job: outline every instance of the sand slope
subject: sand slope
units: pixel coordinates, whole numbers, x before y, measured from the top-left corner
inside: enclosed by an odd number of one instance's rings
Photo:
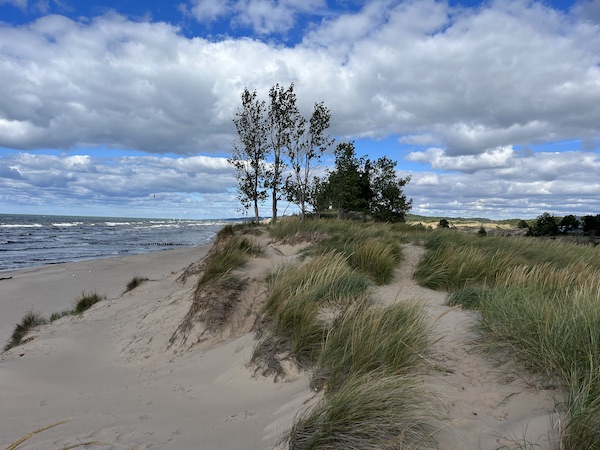
[[[33,340],[0,356],[0,446],[4,447],[35,429],[66,419],[72,420],[38,434],[21,445],[18,449],[55,449],[87,441],[101,441],[108,445],[88,448],[160,449],[260,449],[273,447],[279,435],[291,424],[294,416],[312,396],[306,375],[294,375],[285,382],[274,383],[272,379],[254,376],[247,366],[254,343],[247,312],[256,306],[254,301],[264,294],[263,276],[275,265],[293,259],[297,248],[263,240],[265,255],[250,261],[240,272],[250,287],[243,305],[247,313],[238,314],[222,334],[205,341],[201,323],[187,342],[170,345],[170,339],[188,311],[197,277],[191,277],[184,283],[177,281],[183,270],[206,253],[206,248],[132,257],[125,260],[107,260],[72,264],[15,273],[9,289],[0,293],[1,327],[12,329],[12,323],[20,319],[26,299],[44,314],[67,307],[81,289],[111,290],[107,301],[99,303],[80,317],[66,317],[32,332]],[[447,412],[448,419],[437,437],[442,449],[495,449],[524,437],[541,448],[553,448],[549,439],[553,419],[553,392],[538,390],[509,371],[505,373],[474,351],[469,326],[476,320],[471,313],[443,306],[445,294],[416,286],[411,275],[424,250],[408,244],[404,248],[406,259],[392,284],[375,289],[374,297],[385,303],[418,299],[426,303],[431,319],[436,318],[437,343],[430,358],[432,369],[423,381],[440,399],[440,407]],[[133,274],[153,279],[127,294],[120,294]],[[7,319],[4,313],[17,298],[21,303],[19,317]],[[83,281],[76,287],[66,281],[73,273]],[[84,283],[86,275],[94,274],[95,287]]]

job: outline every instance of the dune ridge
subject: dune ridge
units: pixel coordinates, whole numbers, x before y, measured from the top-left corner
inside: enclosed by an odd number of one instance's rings
[[[3,413],[0,422],[0,444],[3,448],[34,430],[61,420],[72,419],[33,436],[17,448],[59,448],[90,441],[107,443],[105,448],[147,449],[152,448],[196,448],[219,449],[273,448],[298,414],[318,397],[310,387],[307,374],[289,370],[284,381],[274,382],[272,378],[255,375],[248,365],[256,341],[252,329],[265,288],[264,279],[268,272],[282,263],[294,261],[305,244],[276,242],[263,235],[252,237],[264,250],[234,272],[243,285],[231,314],[219,330],[208,330],[206,323],[192,318],[185,340],[177,331],[190,312],[198,278],[203,270],[202,259],[212,246],[129,257],[125,260],[104,260],[13,273],[12,288],[0,294],[1,307],[9,302],[8,295],[34,299],[43,285],[54,298],[73,298],[73,286],[64,282],[71,273],[82,278],[93,273],[98,292],[109,289],[108,298],[80,316],[70,316],[36,329],[28,342],[0,356],[0,395]],[[516,374],[512,377],[473,350],[473,337],[468,330],[474,313],[444,306],[445,293],[420,287],[412,281],[412,274],[424,251],[416,245],[403,244],[404,259],[390,284],[374,288],[374,296],[384,303],[417,300],[425,305],[438,339],[429,358],[432,369],[423,378],[423,384],[434,392],[446,417],[436,437],[441,448],[492,449],[512,446],[520,440],[534,443],[542,449],[553,448],[554,399],[551,391],[540,391]],[[151,280],[122,295],[126,282],[134,276],[145,276]]]

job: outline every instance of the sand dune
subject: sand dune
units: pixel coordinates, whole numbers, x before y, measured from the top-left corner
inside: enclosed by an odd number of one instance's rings
[[[207,246],[111,260],[93,261],[15,272],[12,279],[0,281],[0,329],[6,339],[23,312],[31,307],[46,314],[71,306],[72,299],[85,289],[107,294],[108,298],[80,316],[69,316],[34,330],[32,340],[3,354],[0,359],[0,396],[1,400],[0,441],[2,448],[34,430],[62,420],[70,420],[33,436],[17,448],[54,449],[90,441],[107,444],[89,448],[160,449],[271,449],[305,403],[313,397],[306,374],[295,374],[284,382],[274,383],[271,378],[253,377],[248,364],[254,342],[246,314],[241,314],[223,334],[204,341],[201,326],[189,341],[170,346],[171,337],[187,313],[197,277],[189,277],[186,282],[177,281],[186,267],[206,254]],[[449,419],[437,436],[441,449],[495,449],[510,443],[510,438],[525,438],[545,449],[552,448],[553,392],[537,390],[510,371],[502,371],[473,350],[473,338],[468,329],[475,319],[470,313],[443,306],[445,294],[416,286],[410,276],[423,251],[415,246],[405,246],[406,259],[391,285],[377,288],[373,296],[386,303],[418,299],[426,304],[440,340],[429,357],[433,368],[423,381],[436,394]],[[247,264],[241,272],[252,287],[249,296],[258,299],[264,292],[260,281],[274,265],[293,258],[296,248],[262,240],[266,253]],[[136,274],[152,279],[133,291],[122,295],[123,287]],[[253,301],[247,301],[244,307],[251,310]]]

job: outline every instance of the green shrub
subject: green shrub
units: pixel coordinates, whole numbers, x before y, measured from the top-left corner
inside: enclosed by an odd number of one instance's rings
[[[23,317],[20,323],[16,325],[11,337],[2,351],[6,351],[13,347],[20,345],[24,337],[34,328],[40,325],[43,325],[47,323],[47,321],[41,314],[32,311],[28,311]]]

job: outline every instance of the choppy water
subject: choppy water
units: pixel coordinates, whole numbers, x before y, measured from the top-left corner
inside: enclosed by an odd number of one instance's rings
[[[20,215],[0,215],[0,271],[82,260],[146,253],[177,248],[194,246],[209,242],[220,228],[232,221],[226,220],[187,220],[141,219]]]

